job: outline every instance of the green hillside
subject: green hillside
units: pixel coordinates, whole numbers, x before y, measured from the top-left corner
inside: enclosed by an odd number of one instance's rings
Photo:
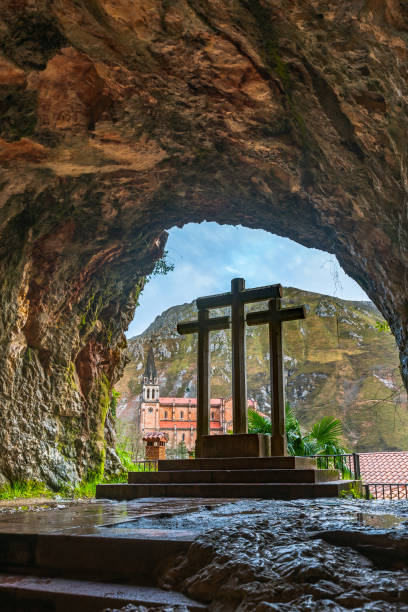
[[[362,452],[372,450],[399,450],[408,448],[408,425],[407,398],[399,373],[398,353],[393,336],[376,328],[376,322],[383,319],[370,302],[354,302],[289,288],[285,292],[284,305],[306,304],[308,313],[307,320],[285,323],[284,346],[286,374],[286,395],[305,429],[324,415],[338,416],[343,421],[345,442],[350,449]],[[177,322],[196,318],[195,302],[167,309],[142,334],[128,341],[130,358],[123,377],[117,387],[122,392],[122,413],[130,401],[134,404],[136,395],[140,392],[145,357],[148,345],[152,341],[161,383],[161,396],[183,396],[188,390],[193,397],[196,392],[196,335],[180,336],[175,329]],[[248,397],[255,399],[263,411],[267,412],[269,407],[269,352],[267,326],[247,328]],[[231,363],[230,334],[227,330],[211,333],[212,397],[228,397],[231,393]],[[212,314],[223,314],[228,310],[220,309]],[[257,304],[249,310],[264,308]]]

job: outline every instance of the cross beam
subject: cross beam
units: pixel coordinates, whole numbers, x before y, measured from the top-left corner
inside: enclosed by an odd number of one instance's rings
[[[209,341],[209,332],[215,330],[220,330],[230,328],[230,320],[229,316],[209,318],[209,313],[208,309],[200,309],[198,312],[198,320],[190,322],[181,323],[177,325],[177,331],[182,334],[198,333],[197,381],[197,441],[202,436],[209,435],[209,413],[210,391],[210,377],[209,370],[210,364]]]
[[[227,306],[231,306],[232,352],[232,391],[233,413],[233,434],[247,433],[247,395],[246,372],[246,348],[245,325],[245,304],[266,300],[272,298],[280,298],[282,294],[282,288],[280,284],[272,285],[251,289],[245,289],[245,280],[241,278],[236,278],[231,280],[231,292],[198,298],[196,302],[199,309],[215,308]]]
[[[306,311],[304,306],[281,309],[281,299],[271,299],[268,304],[268,310],[264,311],[249,313],[246,318],[247,324],[250,326],[268,323],[269,327],[270,365],[271,412],[272,432],[271,449],[274,456],[287,455],[286,445],[285,418],[284,374],[282,333],[282,322],[302,319],[306,319]]]

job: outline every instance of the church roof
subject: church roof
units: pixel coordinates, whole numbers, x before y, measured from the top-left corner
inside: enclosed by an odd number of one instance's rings
[[[164,397],[160,397],[160,405],[166,406],[170,406],[174,403],[177,406],[197,406],[197,398],[183,397],[184,398]],[[221,406],[223,401],[220,397],[216,399],[210,399],[211,406]]]
[[[171,430],[178,429],[183,429],[187,431],[196,429],[196,421],[190,421],[180,420],[176,421],[168,420],[160,420],[160,428],[164,430],[165,429]],[[221,424],[219,420],[215,421],[210,421],[210,429],[221,429]]]
[[[150,379],[148,380],[153,380],[158,377],[157,376],[157,372],[154,359],[153,348],[154,347],[150,346],[147,358],[146,366],[144,374],[144,377]]]
[[[153,432],[145,433],[143,437],[143,441],[158,442],[166,442],[170,439],[169,438],[168,434],[160,431],[157,431]]]

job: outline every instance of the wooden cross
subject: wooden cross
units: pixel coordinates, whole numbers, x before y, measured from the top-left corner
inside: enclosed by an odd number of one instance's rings
[[[278,298],[282,296],[282,288],[280,284],[249,289],[245,289],[245,280],[241,278],[236,278],[231,280],[231,292],[196,299],[198,309],[203,309],[231,306],[232,352],[232,392],[233,414],[233,434],[247,433],[247,396],[246,373],[246,349],[245,326],[245,304],[260,301],[265,301],[271,298]]]
[[[270,369],[271,411],[272,433],[271,448],[272,456],[281,456],[287,454],[286,445],[285,418],[284,372],[282,336],[282,322],[307,318],[304,306],[281,309],[281,299],[271,299],[268,304],[268,310],[264,311],[249,313],[246,318],[248,326],[269,323]]]
[[[181,323],[177,325],[177,331],[181,334],[198,333],[197,381],[197,440],[202,436],[209,435],[209,414],[210,392],[210,375],[209,371],[210,363],[209,340],[209,331],[225,329],[230,327],[230,316],[209,318],[209,313],[208,309],[199,309],[198,314],[198,320],[190,322]]]

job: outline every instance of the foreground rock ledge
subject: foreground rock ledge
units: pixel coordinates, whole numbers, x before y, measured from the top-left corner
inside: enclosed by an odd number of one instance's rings
[[[408,513],[407,502],[356,501],[319,499],[290,502],[268,501],[243,501],[160,520],[154,517],[140,521],[140,527],[196,529],[203,532],[191,546],[186,557],[180,557],[180,562],[164,571],[160,586],[181,591],[189,596],[208,605],[210,610],[216,612],[266,612],[270,610],[294,612],[306,611],[321,612],[351,610],[385,612],[393,610],[408,611],[408,576],[406,570],[408,543],[406,528]]]
[[[123,369],[124,331],[132,317],[145,278],[162,252],[166,228],[204,219],[264,229],[335,254],[346,272],[359,282],[390,323],[400,349],[403,378],[408,379],[406,274],[408,241],[406,208],[407,52],[408,9],[395,0],[334,2],[289,0],[177,0],[165,3],[158,0],[30,1],[0,0],[0,152],[1,174],[0,217],[0,403],[0,478],[41,479],[54,486],[99,474],[104,467],[111,473],[118,469],[109,410],[109,392]]]

